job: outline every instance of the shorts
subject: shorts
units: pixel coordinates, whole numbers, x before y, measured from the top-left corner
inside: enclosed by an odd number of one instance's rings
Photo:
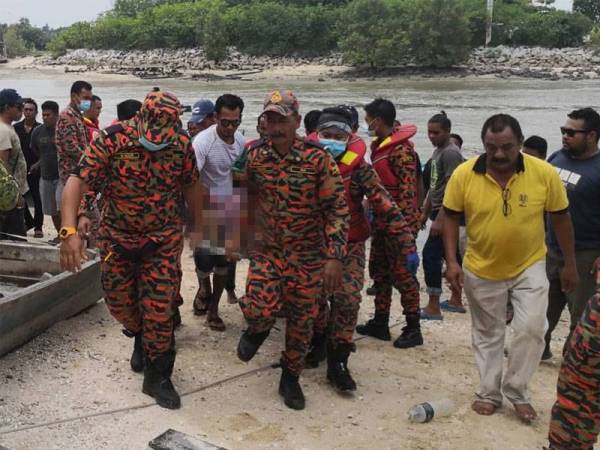
[[[226,275],[228,268],[231,263],[227,261],[224,255],[217,255],[209,253],[208,249],[196,249],[194,252],[194,259],[197,271],[207,275],[212,272],[219,275]]]
[[[63,188],[63,186],[59,179],[53,180],[47,180],[42,178],[40,181],[40,193],[43,213],[46,215],[54,216],[58,214],[60,210],[60,204]]]

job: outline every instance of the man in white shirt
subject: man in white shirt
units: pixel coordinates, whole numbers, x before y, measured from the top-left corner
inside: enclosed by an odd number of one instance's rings
[[[201,178],[207,197],[204,209],[203,233],[204,239],[201,247],[195,250],[194,257],[199,283],[199,288],[194,301],[194,314],[199,315],[207,315],[207,323],[212,330],[224,332],[225,326],[218,313],[218,304],[224,289],[227,290],[229,303],[236,303],[235,286],[235,262],[229,263],[225,257],[225,240],[231,239],[232,233],[236,232],[234,221],[240,206],[235,200],[231,171],[231,167],[236,159],[241,155],[245,142],[244,136],[237,130],[240,125],[244,106],[242,99],[232,94],[225,94],[217,99],[215,107],[217,123],[194,137],[193,145]],[[210,275],[213,271],[213,281],[211,290]]]

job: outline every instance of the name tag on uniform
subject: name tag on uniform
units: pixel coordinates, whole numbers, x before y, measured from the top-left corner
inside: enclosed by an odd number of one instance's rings
[[[120,160],[136,161],[142,159],[141,153],[137,152],[121,152],[113,155],[113,158]]]
[[[301,175],[313,175],[317,172],[312,168],[291,166],[287,169],[290,174]]]

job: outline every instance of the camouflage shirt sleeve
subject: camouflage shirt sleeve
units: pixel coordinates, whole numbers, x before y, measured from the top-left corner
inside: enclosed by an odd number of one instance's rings
[[[408,144],[402,144],[397,146],[390,152],[389,159],[390,167],[395,174],[399,181],[399,196],[397,200],[397,204],[400,210],[404,212],[405,219],[413,231],[413,233],[417,233],[420,228],[418,210],[416,206],[417,196],[417,159],[415,151]]]
[[[67,114],[61,114],[56,127],[55,141],[56,145],[59,164],[59,177],[64,184],[68,178],[76,167],[82,154],[84,147],[78,138],[79,134],[79,129],[77,125],[75,117]]]
[[[186,139],[186,145],[185,155],[183,163],[182,178],[182,184],[184,187],[193,185],[199,178],[199,172],[197,166],[196,160],[195,153],[190,141]]]
[[[85,193],[93,196],[93,192],[102,192],[102,187],[107,185],[108,178],[111,147],[109,144],[109,138],[106,138],[103,132],[100,132],[92,142],[85,150],[78,165],[73,173],[85,182],[92,192]]]
[[[349,210],[345,198],[345,191],[342,179],[337,165],[328,152],[323,152],[323,157],[320,161],[319,173],[321,174],[317,190],[320,207],[323,212],[325,221],[325,234],[327,241],[327,258],[336,259],[342,260],[347,255],[347,236],[349,228]]]
[[[363,161],[352,173],[351,190],[360,189],[364,195],[368,198],[370,206],[381,220],[390,237],[391,235],[403,249],[405,253],[409,253],[415,250],[415,243],[413,234],[400,209],[394,202],[390,195],[383,186],[376,172],[370,165]]]
[[[2,162],[0,162],[0,211],[9,211],[16,207],[19,196],[19,186],[15,179],[8,172],[8,171]]]

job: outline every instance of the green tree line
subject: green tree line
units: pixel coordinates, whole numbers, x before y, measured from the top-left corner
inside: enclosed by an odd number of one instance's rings
[[[401,61],[411,60],[423,66],[447,67],[464,62],[473,47],[482,45],[485,38],[486,13],[484,0],[116,0],[113,8],[92,22],[78,22],[58,33],[45,47],[57,56],[72,48],[113,49],[126,50],[137,49],[203,47],[209,59],[219,61],[226,57],[227,46],[236,46],[240,51],[253,55],[291,55],[308,56],[323,55],[333,51],[341,51],[346,62],[356,65],[367,65],[374,68],[397,65]],[[572,13],[532,5],[529,0],[495,0],[492,45],[562,47],[581,46],[593,28],[598,12],[593,6],[598,0],[575,0],[576,12]]]

